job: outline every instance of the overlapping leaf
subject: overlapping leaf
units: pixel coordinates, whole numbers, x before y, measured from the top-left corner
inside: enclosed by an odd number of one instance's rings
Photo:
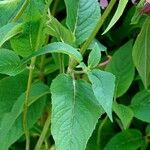
[[[52,134],[53,135],[56,145],[56,149],[59,150],[65,149],[72,150],[84,150],[86,146],[87,142],[93,131],[95,127],[99,117],[101,116],[102,112],[102,108],[98,105],[97,101],[94,96],[90,84],[87,83],[83,81],[76,81],[72,79],[69,75],[61,74],[53,81],[51,86],[52,100],[52,128],[51,126]]]

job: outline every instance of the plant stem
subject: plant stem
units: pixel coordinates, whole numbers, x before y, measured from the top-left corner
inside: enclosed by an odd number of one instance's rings
[[[14,22],[16,22],[22,15],[28,5],[30,1],[31,0],[25,0],[22,6],[16,15],[12,20]]]
[[[43,128],[42,132],[38,141],[35,147],[35,150],[40,150],[41,146],[45,139],[47,132],[48,132],[51,121],[51,116],[49,112],[48,117]]]
[[[34,57],[31,59],[31,63],[29,69],[29,75],[28,80],[26,93],[25,98],[23,110],[23,126],[25,134],[26,140],[26,150],[29,150],[30,148],[30,137],[28,127],[27,114],[28,116],[27,112],[28,114],[28,108],[30,93],[32,83],[33,71],[36,60],[36,57]],[[46,14],[47,11],[51,2],[51,0],[48,1],[43,14],[44,14],[39,27],[39,31],[38,31],[36,43],[35,50],[36,51],[42,46],[41,41],[42,34],[43,28],[45,21],[47,15]]]
[[[108,6],[99,20],[95,28],[91,34],[82,46],[80,50],[81,54],[84,55],[85,51],[86,51],[90,44],[93,40],[96,35],[101,28],[103,24],[107,18],[116,2],[116,0],[111,0]],[[76,67],[74,66],[78,63],[74,60],[71,60],[70,63],[69,67],[70,69]]]
[[[27,114],[28,110],[29,96],[31,88],[32,80],[33,73],[33,69],[36,59],[37,58],[33,58],[31,61],[31,63],[29,69],[29,74],[26,93],[24,104],[23,111],[23,126],[25,134],[26,140],[26,150],[29,150],[30,148],[30,138],[27,122]]]
[[[58,4],[59,4],[59,0],[55,0],[52,10],[51,14],[53,15],[51,16],[55,16]]]
[[[102,129],[108,118],[108,116],[106,116],[101,123],[98,129],[97,142],[97,144],[100,150],[101,150],[100,138]]]
[[[116,0],[111,0],[108,6],[104,12],[102,16],[99,20],[97,24],[95,29],[93,31],[89,37],[83,45],[80,50],[81,54],[84,54],[86,50],[89,46],[90,44],[93,40],[97,33],[100,29],[108,16],[110,13],[113,7],[116,2]]]

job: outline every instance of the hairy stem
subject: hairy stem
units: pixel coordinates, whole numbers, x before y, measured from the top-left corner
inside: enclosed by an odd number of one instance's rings
[[[116,0],[111,0],[108,6],[99,20],[95,28],[91,34],[82,46],[80,50],[80,51],[83,56],[90,44],[93,40],[96,35],[101,28],[103,24],[107,18],[113,8],[114,4],[115,6]],[[77,62],[75,60],[71,60],[69,66],[69,70],[70,70],[76,66]]]
[[[51,116],[49,112],[48,117],[43,128],[42,132],[38,141],[35,147],[35,150],[40,150],[41,146],[45,139],[47,132],[48,132],[51,121]]]

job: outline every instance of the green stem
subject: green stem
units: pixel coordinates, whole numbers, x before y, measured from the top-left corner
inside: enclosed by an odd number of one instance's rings
[[[15,22],[21,17],[24,12],[30,1],[31,0],[25,0],[22,6],[16,15],[13,19],[12,21]]]
[[[111,0],[108,6],[99,20],[95,28],[84,44],[82,46],[80,50],[81,54],[84,55],[85,51],[86,51],[90,44],[93,40],[96,35],[101,28],[103,24],[107,18],[113,8],[114,4],[115,6],[116,0]],[[75,65],[78,63],[74,60],[71,60],[69,66],[69,70],[70,70],[75,67]]]
[[[26,141],[26,150],[29,150],[30,148],[30,138],[27,122],[27,116],[28,108],[29,100],[29,96],[31,88],[32,80],[33,73],[33,69],[36,59],[37,58],[33,58],[31,61],[31,63],[29,69],[29,74],[26,93],[24,104],[23,111],[23,128],[25,133]]]
[[[97,24],[95,29],[93,31],[89,37],[83,45],[80,50],[81,54],[84,54],[86,50],[89,46],[90,44],[93,40],[97,33],[100,29],[108,16],[110,13],[113,7],[116,2],[116,0],[111,0],[111,1],[108,6],[104,12],[102,16],[99,20]]]
[[[64,64],[64,55],[62,54],[58,54],[59,61],[59,65],[60,73],[64,73],[65,70],[64,67],[65,69]]]
[[[51,14],[53,15],[51,16],[55,16],[58,5],[60,0],[55,0],[52,10]]]
[[[97,142],[97,144],[100,150],[101,150],[100,137],[101,139],[100,135],[101,137],[101,133],[102,129],[108,118],[108,117],[107,115],[101,123],[98,129]]]
[[[49,128],[51,121],[51,117],[50,112],[43,128],[42,132],[38,141],[35,147],[35,150],[40,150],[41,146],[44,141],[46,136],[49,129]]]
[[[25,133],[26,141],[26,150],[29,150],[30,148],[30,136],[28,128],[27,119],[28,108],[30,93],[32,83],[33,73],[34,66],[36,61],[36,57],[34,57],[31,59],[31,63],[29,69],[29,75],[28,80],[26,93],[25,98],[23,110],[23,128]],[[37,36],[36,44],[35,49],[35,51],[39,49],[42,45],[41,44],[41,36],[42,38],[41,34],[43,30],[43,28],[45,21],[46,17],[46,13],[48,9],[51,2],[51,0],[49,0],[49,1],[46,6],[44,12],[44,16],[41,21],[39,29]]]

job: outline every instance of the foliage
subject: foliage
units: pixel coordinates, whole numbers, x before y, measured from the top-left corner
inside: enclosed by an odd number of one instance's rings
[[[149,49],[150,45],[150,19],[149,14],[150,2],[144,0],[134,3],[127,0],[110,0],[108,5],[102,0],[8,0],[2,0],[0,3],[0,150],[33,150],[31,149],[40,150],[135,150],[139,149],[143,150],[150,149],[149,143],[150,127],[150,53]]]

